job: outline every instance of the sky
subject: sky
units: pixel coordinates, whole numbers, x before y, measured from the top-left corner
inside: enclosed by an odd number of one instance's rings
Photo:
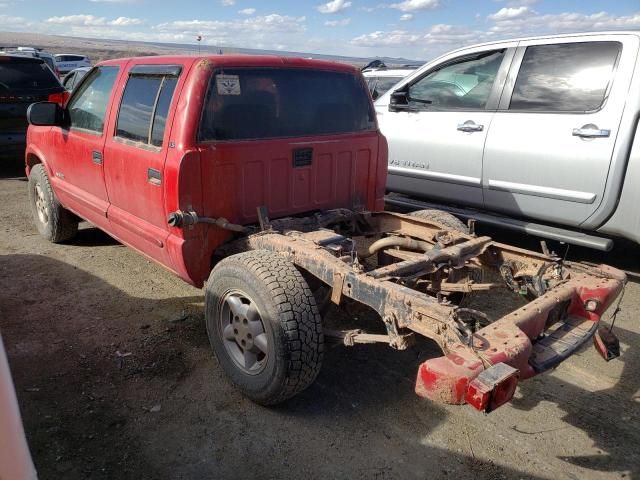
[[[363,57],[388,56],[419,60],[428,60],[454,48],[486,41],[542,34],[598,30],[640,29],[640,0],[388,0],[332,0],[326,3],[320,0],[171,0],[0,0],[0,31],[18,31],[137,41],[196,44],[196,36],[201,35],[203,44],[227,47],[252,48]]]

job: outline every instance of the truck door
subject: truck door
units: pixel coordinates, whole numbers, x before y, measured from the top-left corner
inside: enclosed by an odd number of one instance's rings
[[[92,70],[81,86],[70,99],[67,105],[69,120],[69,127],[53,127],[50,134],[52,160],[51,164],[54,175],[52,179],[63,204],[99,226],[105,224],[108,201],[103,172],[103,149],[105,141],[105,129],[110,109],[112,92],[119,70],[118,66],[101,66]]]
[[[519,45],[501,100],[488,134],[484,156],[483,187],[486,208],[516,216],[527,217],[579,227],[596,209],[602,200],[637,49],[635,45],[627,44],[628,36],[600,36],[523,41]]]
[[[175,65],[135,65],[129,70],[117,113],[113,120],[113,127],[105,146],[105,179],[110,202],[108,216],[112,231],[117,238],[161,262],[166,264],[168,258],[163,245],[168,234],[164,204],[164,163],[169,146],[170,110],[182,67]]]
[[[392,92],[388,109],[376,104],[381,131],[386,136],[389,146],[389,173],[387,186],[389,190],[414,195],[478,206],[483,206],[481,182],[483,149],[487,133],[498,102],[502,86],[514,49],[500,48],[482,49],[462,54],[429,68],[420,75],[411,79],[393,90],[406,95],[406,104],[394,105]]]

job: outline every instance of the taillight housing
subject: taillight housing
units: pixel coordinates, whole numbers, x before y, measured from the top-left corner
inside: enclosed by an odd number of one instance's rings
[[[64,107],[70,95],[70,93],[66,90],[63,92],[51,94],[48,97],[48,101],[51,102],[59,104],[62,107]]]
[[[498,363],[485,370],[473,380],[472,380],[467,389],[465,398],[466,402],[481,412],[489,413],[507,402],[513,397],[519,378],[519,371],[512,367],[503,363]]]

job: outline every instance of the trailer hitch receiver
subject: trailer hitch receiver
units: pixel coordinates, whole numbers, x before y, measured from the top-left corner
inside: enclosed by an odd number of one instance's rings
[[[519,378],[519,371],[516,369],[504,363],[497,363],[484,371],[471,381],[467,389],[465,397],[466,402],[478,410],[487,413],[492,411],[509,401],[513,397]]]

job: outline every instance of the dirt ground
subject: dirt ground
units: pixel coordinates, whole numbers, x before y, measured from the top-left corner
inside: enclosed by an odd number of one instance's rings
[[[468,408],[438,405],[417,397],[412,390],[418,364],[436,351],[422,346],[400,353],[383,346],[329,349],[317,383],[297,397],[276,408],[262,408],[245,399],[227,383],[209,347],[203,321],[202,294],[91,226],[84,225],[76,240],[66,245],[51,245],[37,235],[28,211],[26,183],[19,170],[3,166],[0,175],[0,329],[8,352],[30,447],[41,479],[89,479],[340,478],[350,479],[507,478],[566,479],[640,478],[640,287],[637,274],[631,277],[617,322],[623,357],[606,364],[590,345],[552,372],[520,384],[514,401],[487,416]],[[624,244],[608,256],[572,248],[569,257],[609,263],[639,273],[640,248]],[[514,235],[507,239],[522,246],[536,246],[532,240]]]

